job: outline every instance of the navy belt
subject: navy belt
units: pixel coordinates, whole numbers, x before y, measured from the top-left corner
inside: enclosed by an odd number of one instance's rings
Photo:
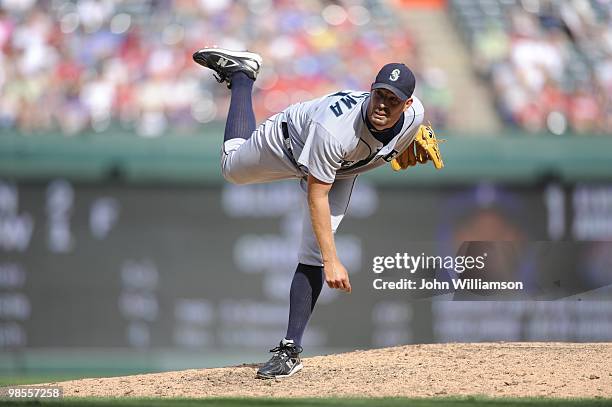
[[[288,157],[292,163],[296,168],[301,169],[302,166],[298,164],[294,157],[293,152],[291,146],[291,141],[289,133],[288,126],[287,122],[282,122],[281,124],[283,136],[283,140],[284,146],[288,153]]]

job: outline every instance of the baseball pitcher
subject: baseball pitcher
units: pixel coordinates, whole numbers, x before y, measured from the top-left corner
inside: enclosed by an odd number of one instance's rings
[[[214,71],[219,82],[224,83],[232,90],[221,155],[221,170],[225,179],[236,184],[259,183],[287,179],[299,180],[308,208],[303,218],[303,228],[297,266],[290,289],[290,306],[287,333],[276,348],[272,348],[273,357],[258,370],[257,376],[261,378],[289,377],[303,368],[300,358],[302,337],[324,282],[331,288],[352,292],[348,272],[338,258],[333,236],[345,215],[356,178],[359,174],[389,163],[397,170],[432,160],[437,169],[443,166],[435,136],[431,127],[421,125],[424,114],[423,104],[414,96],[415,76],[405,64],[389,63],[379,71],[369,92],[344,90],[290,106],[269,118],[257,127],[252,106],[252,88],[262,64],[262,57],[255,53],[213,48],[205,48],[194,53],[193,58],[199,64]]]

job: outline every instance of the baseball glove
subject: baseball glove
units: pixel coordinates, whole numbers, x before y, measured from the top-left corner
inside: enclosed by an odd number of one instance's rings
[[[394,171],[404,170],[419,163],[424,164],[428,161],[432,161],[436,169],[442,169],[444,165],[440,152],[438,141],[432,128],[431,125],[420,125],[415,137],[406,150],[394,158],[391,162],[391,166]],[[438,140],[441,142],[446,140]]]

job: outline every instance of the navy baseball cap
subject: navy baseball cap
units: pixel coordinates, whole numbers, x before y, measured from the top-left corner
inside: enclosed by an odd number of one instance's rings
[[[372,89],[377,89],[381,88],[389,90],[404,101],[411,97],[414,91],[416,80],[413,73],[405,64],[399,63],[389,63],[382,67],[376,77],[375,81],[372,85]]]

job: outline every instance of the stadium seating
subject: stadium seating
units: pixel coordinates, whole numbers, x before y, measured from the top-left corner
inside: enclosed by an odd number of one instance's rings
[[[549,0],[520,1],[516,0],[450,0],[449,10],[473,56],[474,67],[484,80],[490,81],[498,110],[506,123],[531,132],[573,133],[612,133],[612,96],[612,8],[609,2],[598,0],[573,1]]]
[[[86,132],[133,132],[145,137],[181,134],[198,134],[202,124],[223,120],[227,112],[229,92],[214,82],[212,76],[191,61],[192,52],[206,45],[216,45],[237,49],[249,48],[262,54],[265,64],[255,88],[255,108],[258,121],[290,104],[343,88],[368,89],[374,72],[385,63],[398,58],[414,66],[418,76],[422,67],[409,27],[402,26],[396,16],[398,5],[381,3],[375,7],[365,8],[366,2],[335,3],[287,1],[253,1],[243,2],[206,0],[130,1],[80,1],[6,1],[0,15],[0,129],[14,129],[28,133],[44,133],[58,130],[68,135]]]

